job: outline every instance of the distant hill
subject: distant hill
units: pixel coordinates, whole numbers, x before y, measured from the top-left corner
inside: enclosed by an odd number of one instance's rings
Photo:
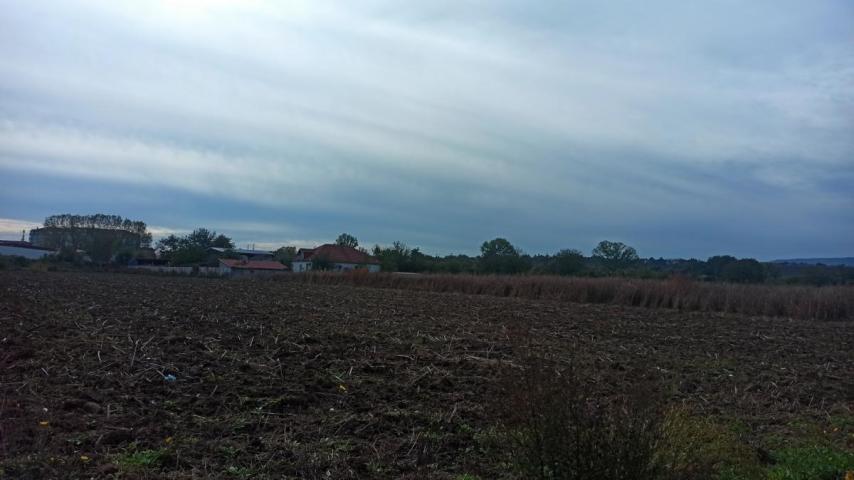
[[[811,258],[789,259],[783,259],[775,260],[771,263],[783,263],[798,264],[813,265],[822,264],[830,266],[845,266],[854,267],[854,257],[841,257],[837,258]]]

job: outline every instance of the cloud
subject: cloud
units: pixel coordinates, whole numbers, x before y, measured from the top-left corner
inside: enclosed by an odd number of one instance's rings
[[[21,237],[22,231],[28,231],[31,229],[41,227],[41,222],[26,220],[4,218],[0,218],[0,239],[15,240],[19,240]]]
[[[851,195],[826,185],[854,172],[854,89],[854,42],[846,21],[854,11],[848,3],[717,2],[700,7],[673,1],[659,4],[501,1],[407,5],[384,1],[326,2],[153,1],[140,2],[8,2],[0,27],[0,173],[75,179],[75,183],[125,185],[129,191],[158,188],[198,203],[256,205],[248,217],[184,218],[189,226],[203,220],[239,231],[237,221],[264,224],[246,234],[267,238],[320,238],[346,223],[368,229],[378,242],[388,235],[430,244],[440,250],[461,249],[488,235],[513,233],[540,248],[555,248],[610,233],[676,254],[697,240],[687,233],[662,248],[637,232],[666,218],[664,229],[703,218],[709,230],[727,231],[734,218],[741,228],[783,232],[789,223],[814,224],[839,234],[849,215],[823,209],[851,206]],[[176,220],[140,204],[140,215],[156,223],[177,225]],[[758,240],[744,245],[735,233],[719,240],[747,252],[758,249]],[[815,249],[839,248],[816,240]]]

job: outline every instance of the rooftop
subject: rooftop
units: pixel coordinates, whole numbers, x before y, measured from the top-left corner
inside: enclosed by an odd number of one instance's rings
[[[334,263],[367,264],[380,264],[379,260],[363,252],[351,247],[332,244],[325,244],[313,249],[299,249],[303,256],[303,261],[309,261],[313,258],[323,258],[328,261]]]
[[[229,248],[215,247],[210,247],[210,249],[223,253],[228,251],[243,255],[273,255],[273,252],[269,251],[234,248],[230,249]]]
[[[276,261],[258,261],[248,260],[226,259],[220,259],[220,263],[233,269],[269,270],[272,271],[287,271],[288,267]]]

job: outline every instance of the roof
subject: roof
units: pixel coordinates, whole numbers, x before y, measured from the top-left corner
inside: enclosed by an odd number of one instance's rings
[[[48,248],[35,246],[29,242],[21,241],[16,241],[0,240],[0,246],[23,248],[36,250],[49,251],[53,252],[55,250]]]
[[[223,253],[228,251],[244,255],[273,255],[274,253],[270,251],[256,250],[235,248],[229,249],[230,248],[214,247],[210,247],[210,249]]]
[[[271,270],[272,271],[284,271],[288,270],[288,267],[276,261],[261,261],[229,259],[220,259],[220,263],[233,269]]]
[[[332,244],[325,244],[313,249],[301,249],[303,252],[303,261],[309,261],[315,257],[323,258],[328,261],[334,263],[365,264],[380,264],[379,260],[369,255],[354,248],[350,247]]]

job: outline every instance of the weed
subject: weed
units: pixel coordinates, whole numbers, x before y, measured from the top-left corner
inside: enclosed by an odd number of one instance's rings
[[[227,474],[243,479],[250,478],[253,473],[251,469],[245,467],[229,466],[226,470]]]
[[[164,448],[156,450],[145,450],[130,452],[119,456],[116,461],[120,468],[127,470],[134,470],[157,467],[161,465],[165,452]]]
[[[235,458],[242,451],[234,446],[228,445],[223,446],[219,446],[219,450],[222,455],[227,458]]]
[[[854,453],[840,451],[825,447],[805,447],[785,449],[772,454],[776,462],[767,475],[769,480],[835,480],[842,479],[846,472],[854,469]]]
[[[674,409],[667,414],[663,423],[663,435],[656,454],[659,462],[665,466],[670,478],[679,478],[733,480],[759,479],[763,477],[763,470],[756,453],[749,445],[741,440],[738,431],[743,428],[739,425],[723,425],[708,418],[691,417],[685,409]]]

